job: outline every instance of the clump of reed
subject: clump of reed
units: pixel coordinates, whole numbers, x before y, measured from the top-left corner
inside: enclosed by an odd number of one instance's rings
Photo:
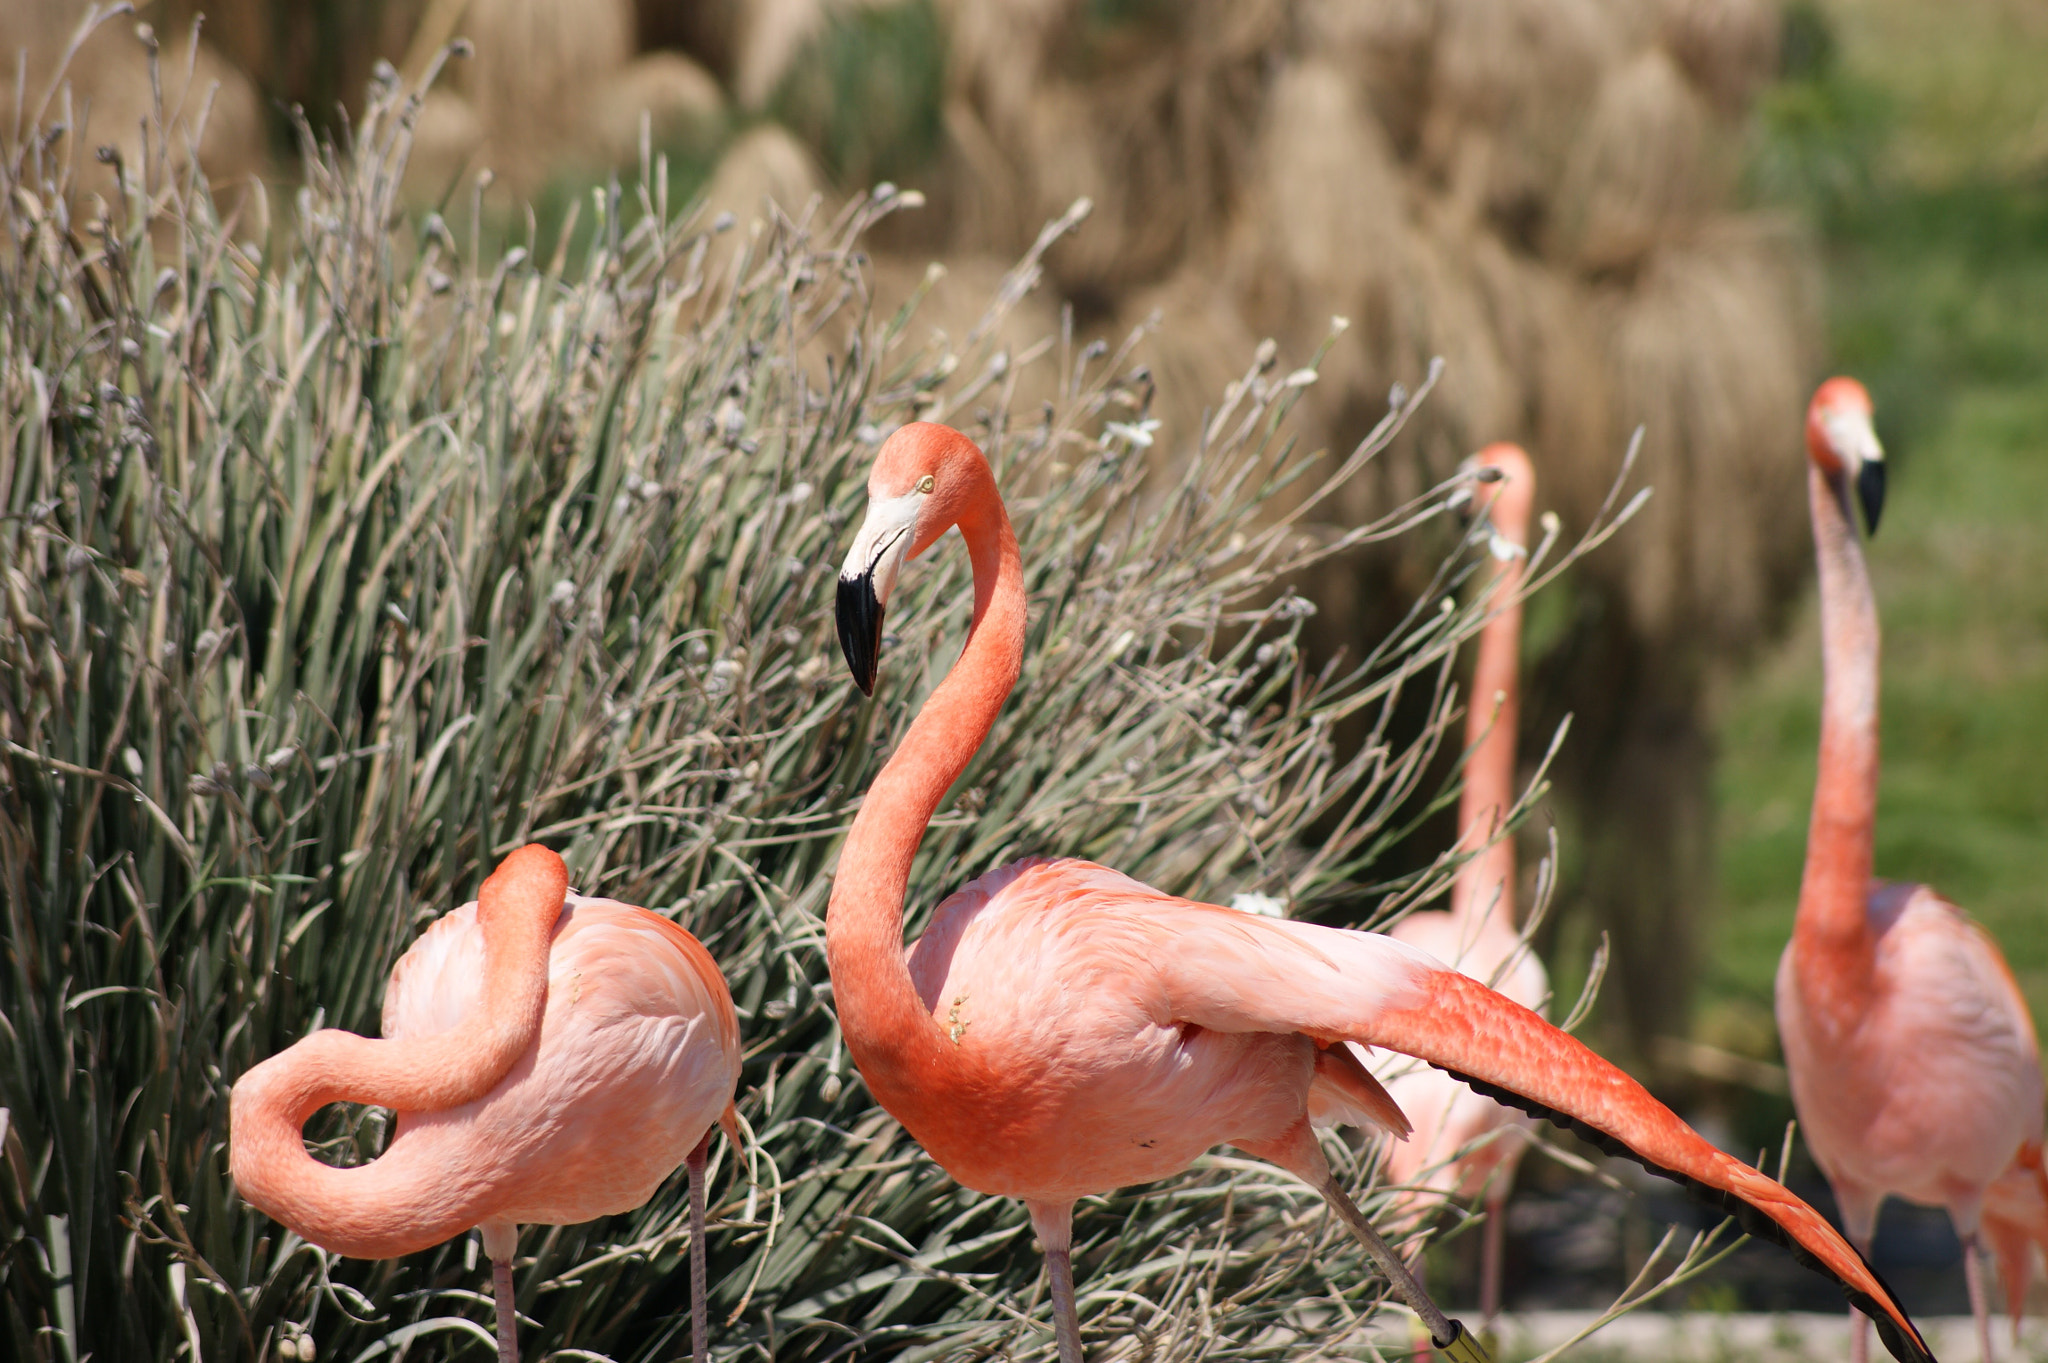
[[[1077,344],[1070,321],[1022,346],[1003,323],[1076,213],[1052,225],[1001,281],[981,323],[949,335],[871,309],[862,238],[902,197],[877,190],[832,217],[774,215],[733,251],[711,249],[723,226],[678,211],[659,161],[589,197],[587,248],[488,253],[397,196],[419,100],[387,76],[342,146],[305,136],[301,186],[289,199],[254,189],[231,226],[193,161],[116,162],[116,194],[86,217],[70,143],[32,135],[0,155],[0,1249],[0,1337],[19,1359],[271,1359],[456,1354],[489,1344],[472,1239],[387,1264],[329,1258],[237,1201],[226,1173],[227,1091],[244,1068],[321,1024],[373,1032],[387,969],[425,923],[462,900],[509,847],[536,838],[562,850],[576,886],[669,912],[706,941],[730,977],[748,1043],[739,1106],[759,1145],[717,1157],[712,1238],[714,1336],[726,1357],[1049,1355],[1036,1255],[1021,1207],[954,1186],[867,1097],[837,1038],[821,938],[832,865],[857,797],[966,632],[967,565],[942,551],[904,583],[892,613],[887,686],[868,704],[845,683],[833,644],[830,588],[875,446],[893,423],[927,416],[967,427],[1002,470],[1031,577],[1031,639],[1019,691],[928,835],[909,888],[913,921],[960,881],[1024,851],[1095,856],[1165,888],[1215,900],[1256,889],[1305,912],[1369,913],[1369,882],[1457,709],[1450,664],[1486,607],[1457,593],[1482,548],[1463,545],[1360,667],[1307,672],[1300,659],[1307,604],[1275,587],[1331,551],[1408,534],[1444,509],[1440,487],[1335,540],[1303,533],[1300,519],[1388,442],[1419,399],[1399,393],[1364,446],[1335,462],[1288,438],[1288,411],[1316,376],[1259,345],[1164,467],[1133,345]],[[1380,1288],[1307,1190],[1269,1167],[1217,1153],[1181,1178],[1084,1203],[1076,1230],[1086,1320],[1144,1355],[1272,1357],[1356,1345]],[[673,1356],[685,1330],[685,1198],[679,1181],[636,1213],[526,1237],[516,1279],[532,1347],[631,1360]],[[331,1107],[308,1130],[324,1159],[373,1157],[385,1114]],[[1413,692],[1429,716],[1414,741],[1391,741],[1388,717]],[[1370,1208],[1372,1160],[1333,1145]],[[1340,753],[1331,732],[1358,714],[1377,737]],[[1052,395],[1020,409],[1020,382]]]

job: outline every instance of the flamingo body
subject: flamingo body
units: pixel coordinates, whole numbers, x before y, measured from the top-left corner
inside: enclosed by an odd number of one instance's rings
[[[1300,967],[1319,960],[1344,962],[1354,1008],[1418,999],[1417,979],[1436,964],[1383,938],[1248,915],[1167,895],[1107,868],[1081,860],[1028,858],[983,876],[942,902],[928,931],[908,950],[909,970],[919,997],[956,1051],[956,1063],[877,1094],[958,1181],[979,1191],[1050,1204],[1173,1175],[1216,1144],[1280,1141],[1302,1120],[1310,1105],[1382,1129],[1406,1130],[1396,1108],[1328,1060],[1319,1074],[1316,1043],[1298,1031],[1266,1031],[1251,1021],[1236,995],[1255,971],[1276,996],[1295,991]]]
[[[1979,926],[1925,885],[1875,882],[1866,900],[1871,939],[1869,994],[1864,1007],[1845,1020],[1807,1003],[1798,953],[1786,951],[1777,976],[1778,1012],[1793,1094],[1808,1145],[1835,1190],[1850,1237],[1867,1241],[1874,1229],[1878,1204],[1887,1195],[1949,1209],[1961,1235],[1974,1232],[1988,1191],[2029,1146],[2038,1149],[2043,1137],[2043,1086],[2034,1031],[2027,1008],[1997,946]]]
[[[702,1165],[711,1125],[737,1129],[731,1101],[740,1063],[737,1016],[722,975],[704,948],[684,929],[645,909],[571,893],[560,857],[536,844],[514,852],[484,884],[479,899],[437,919],[395,966],[386,992],[382,1040],[325,1028],[245,1072],[231,1092],[230,1164],[241,1197],[318,1246],[352,1257],[387,1258],[415,1252],[479,1226],[493,1262],[501,1360],[514,1360],[511,1260],[518,1223],[569,1224],[640,1206],[681,1163],[691,1169],[693,1337],[702,1360]],[[381,1158],[342,1169],[316,1161],[303,1144],[302,1125],[321,1106],[343,1100],[394,1109],[395,1131]]]
[[[548,962],[548,1004],[537,1044],[481,1100],[438,1112],[401,1112],[385,1158],[404,1154],[445,1171],[450,1196],[490,1204],[488,1220],[533,1224],[572,1224],[642,1206],[730,1106],[740,1066],[737,1018],[722,976],[700,943],[674,922],[639,907],[570,893],[553,934]],[[474,903],[439,918],[396,966],[384,1005],[384,1037],[395,1041],[447,1031],[480,1002],[483,952]]]
[[[1047,1254],[1061,1363],[1082,1363],[1071,1273],[1071,1210],[1077,1197],[1170,1175],[1221,1141],[1283,1166],[1318,1189],[1446,1348],[1463,1335],[1430,1301],[1331,1176],[1311,1124],[1340,1119],[1402,1132],[1407,1122],[1343,1043],[1385,1047],[1468,1077],[1497,1095],[1563,1117],[1654,1165],[1740,1203],[1768,1231],[1801,1248],[1883,1317],[1887,1341],[1903,1360],[1930,1357],[1913,1326],[1853,1250],[1815,1212],[1774,1182],[1714,1149],[1625,1075],[1527,1009],[1391,937],[1266,918],[1177,898],[1087,861],[1026,859],[984,876],[940,905],[929,931],[905,950],[902,905],[917,845],[941,797],[967,766],[1020,673],[1026,602],[1019,549],[985,457],[958,431],[912,422],[884,442],[869,482],[869,510],[839,575],[837,612],[842,645],[858,686],[871,690],[879,664],[884,606],[902,565],[958,525],[974,565],[975,616],[961,659],[935,688],[865,796],[840,855],[826,921],[826,944],[841,1032],[869,1090],[955,1178],[976,1189],[1024,1198]]]

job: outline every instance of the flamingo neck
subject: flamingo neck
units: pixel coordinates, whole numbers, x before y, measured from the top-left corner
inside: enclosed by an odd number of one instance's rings
[[[245,1072],[231,1094],[230,1160],[235,1182],[243,1198],[322,1248],[354,1257],[387,1258],[431,1246],[478,1223],[497,1194],[485,1160],[463,1178],[409,1157],[406,1141],[396,1139],[385,1155],[367,1165],[342,1170],[312,1159],[301,1136],[305,1121],[329,1102],[365,1103],[403,1112],[433,1112],[461,1106],[487,1095],[537,1042],[545,1014],[549,950],[568,888],[562,861],[546,848],[531,846],[512,853],[482,888],[475,920],[482,939],[483,988],[478,1009],[453,1030],[423,1037],[377,1040],[325,1028]]]
[[[1864,558],[1844,502],[1827,475],[1809,465],[1809,499],[1817,553],[1823,650],[1823,693],[1817,778],[1793,946],[1809,1005],[1824,1009],[1832,999],[1844,1008],[1855,1008],[1869,981],[1873,947],[1865,907],[1872,871],[1879,760],[1878,721],[1879,629],[1874,598]]]
[[[957,1053],[917,994],[907,967],[903,938],[903,906],[912,862],[931,815],[985,738],[1021,669],[1027,607],[1020,553],[1007,515],[991,484],[979,513],[959,523],[973,563],[976,604],[968,640],[957,663],[933,691],[862,802],[839,859],[826,925],[827,952],[839,1021],[851,1055],[878,1101],[902,1120],[935,1073],[953,1063]]]
[[[1501,605],[1481,632],[1466,725],[1467,758],[1459,810],[1460,849],[1481,848],[1460,868],[1451,890],[1451,911],[1472,939],[1495,934],[1515,935],[1514,883],[1516,868],[1513,838],[1505,835],[1487,845],[1514,804],[1514,793],[1522,608],[1515,596],[1521,584],[1523,560],[1517,556],[1496,565],[1488,590]]]

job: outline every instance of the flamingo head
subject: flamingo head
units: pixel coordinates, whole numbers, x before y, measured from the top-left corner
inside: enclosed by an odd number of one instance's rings
[[[884,611],[903,562],[921,553],[949,529],[995,505],[994,475],[981,451],[962,433],[934,423],[916,422],[901,427],[882,445],[868,483],[868,512],[838,576],[836,620],[841,645],[854,680],[863,693],[871,696],[878,669]]]
[[[1806,434],[1809,457],[1817,469],[1826,476],[1847,513],[1847,487],[1853,484],[1870,532],[1875,534],[1886,493],[1883,451],[1872,425],[1873,407],[1866,388],[1854,378],[1833,377],[1821,384],[1809,405]]]
[[[1517,445],[1503,442],[1490,445],[1463,461],[1458,472],[1469,481],[1453,492],[1449,501],[1464,517],[1481,516],[1489,533],[1491,553],[1501,561],[1525,555],[1534,496],[1534,470],[1528,455]]]

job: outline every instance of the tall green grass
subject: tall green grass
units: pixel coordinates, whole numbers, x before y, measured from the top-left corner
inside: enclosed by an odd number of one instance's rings
[[[834,857],[858,796],[966,634],[968,565],[942,545],[893,602],[888,687],[867,704],[843,680],[832,639],[829,587],[883,431],[919,415],[963,424],[988,450],[1010,495],[1029,576],[1032,632],[1018,693],[932,826],[909,889],[913,921],[960,881],[1024,851],[1092,855],[1171,890],[1222,900],[1243,888],[1362,915],[1360,885],[1455,715],[1450,663],[1487,606],[1454,594],[1481,550],[1463,544],[1397,633],[1351,671],[1301,672],[1296,637],[1309,608],[1278,585],[1319,554],[1412,530],[1442,510],[1441,488],[1373,525],[1325,534],[1261,509],[1290,480],[1326,486],[1380,449],[1418,398],[1399,394],[1375,438],[1339,466],[1286,440],[1285,410],[1314,371],[1286,372],[1264,346],[1196,433],[1145,427],[1150,381],[1131,353],[1052,335],[1023,353],[997,351],[987,324],[946,350],[914,348],[907,317],[869,314],[860,238],[898,199],[862,197],[840,215],[723,234],[667,201],[661,166],[592,196],[587,250],[489,255],[396,198],[414,105],[382,86],[344,147],[307,143],[300,186],[252,191],[231,212],[156,150],[103,212],[70,196],[70,140],[35,136],[0,161],[0,908],[0,1339],[17,1359],[266,1359],[310,1336],[326,1358],[485,1356],[487,1307],[472,1238],[391,1263],[332,1259],[238,1202],[226,1174],[227,1091],[243,1069],[321,1024],[372,1032],[387,970],[424,924],[464,899],[503,853],[531,838],[561,849],[577,886],[667,911],[704,939],[729,974],[747,1042],[739,1104],[759,1147],[714,1168],[713,1339],[726,1356],[1049,1354],[1039,1267],[1021,1207],[957,1188],[866,1096],[836,1034],[821,938]],[[1088,1330],[1150,1355],[1259,1357],[1357,1346],[1380,1288],[1308,1190],[1267,1166],[1216,1154],[1182,1178],[1084,1203],[1076,1243]],[[677,1180],[635,1214],[525,1235],[516,1279],[529,1349],[638,1360],[676,1355],[685,1331],[685,1200]],[[308,1129],[323,1158],[356,1162],[380,1148],[384,1113],[334,1107]],[[1028,365],[1056,367],[1058,401],[1012,415],[1008,395]],[[1430,697],[1421,741],[1395,747],[1386,725],[1406,689]],[[992,320],[1037,280],[1037,256],[1071,221],[1052,225],[991,306]],[[1340,755],[1331,727],[1361,708],[1380,718],[1371,744]]]

